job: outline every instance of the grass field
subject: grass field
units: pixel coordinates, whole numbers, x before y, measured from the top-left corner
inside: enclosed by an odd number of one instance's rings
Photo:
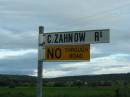
[[[79,88],[77,87],[46,87],[43,89],[44,93],[44,97],[118,97],[116,96],[121,97],[130,97],[130,89],[122,88],[121,88],[118,96],[116,93],[116,88],[110,87],[96,87],[92,88],[84,87]],[[6,88],[0,87],[0,97],[36,97],[36,88],[34,87],[22,87],[10,88]]]
[[[84,87],[79,88],[77,87],[54,87],[56,88],[52,87],[49,87],[44,89],[45,93],[45,97],[117,97],[118,95],[116,93],[116,88],[112,87],[96,87],[92,88]],[[120,94],[119,94],[121,97],[130,97],[130,95],[128,96],[128,88],[127,90],[125,89],[120,89]]]
[[[32,87],[22,87],[10,88],[6,87],[8,88],[4,87],[0,87],[0,97],[36,97],[36,88]]]

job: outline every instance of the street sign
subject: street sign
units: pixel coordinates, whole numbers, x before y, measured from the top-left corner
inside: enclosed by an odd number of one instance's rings
[[[103,43],[109,43],[110,33],[109,29],[104,29],[102,30],[94,30],[78,31],[62,32],[45,33],[43,35],[43,40],[45,45],[71,45],[84,44],[88,44]]]
[[[109,29],[97,30],[78,31],[62,32],[47,33],[43,33],[44,31],[44,27],[40,26],[39,29],[38,48],[38,66],[37,89],[37,97],[42,97],[43,86],[42,83],[43,76],[42,75],[43,69],[42,64],[43,66],[43,61],[78,61],[87,61],[85,60],[89,61],[90,59],[90,44],[99,43],[109,43],[110,33]]]
[[[86,61],[88,60],[89,62],[90,58],[90,44],[85,44],[87,45],[54,45],[46,46],[45,49],[45,61],[71,61],[80,60],[78,61],[82,60],[86,60]]]

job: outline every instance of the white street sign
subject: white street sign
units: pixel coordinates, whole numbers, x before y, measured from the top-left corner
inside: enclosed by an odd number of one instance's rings
[[[110,37],[110,33],[109,29],[104,29],[102,30],[94,30],[78,31],[62,32],[56,32],[48,33],[44,33],[43,38],[44,44],[47,45],[63,45],[61,44],[66,45],[72,44],[70,45],[83,44],[88,44],[103,43],[109,43]]]

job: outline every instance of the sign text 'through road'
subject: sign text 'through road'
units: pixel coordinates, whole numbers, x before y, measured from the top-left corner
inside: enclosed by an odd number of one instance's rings
[[[45,60],[48,61],[58,61],[71,60],[69,61],[78,60],[86,60],[86,61],[90,60],[90,44],[85,44],[87,45],[54,45],[46,46],[45,49]]]

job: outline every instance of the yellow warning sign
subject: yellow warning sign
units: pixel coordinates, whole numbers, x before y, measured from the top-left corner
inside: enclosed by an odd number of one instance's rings
[[[64,61],[62,60],[66,61],[69,60],[67,61],[76,60],[74,61],[78,60],[80,61],[81,60],[88,60],[86,61],[90,60],[90,44],[86,44],[84,45],[50,45],[45,47],[45,60],[48,61],[61,61],[59,60]]]

